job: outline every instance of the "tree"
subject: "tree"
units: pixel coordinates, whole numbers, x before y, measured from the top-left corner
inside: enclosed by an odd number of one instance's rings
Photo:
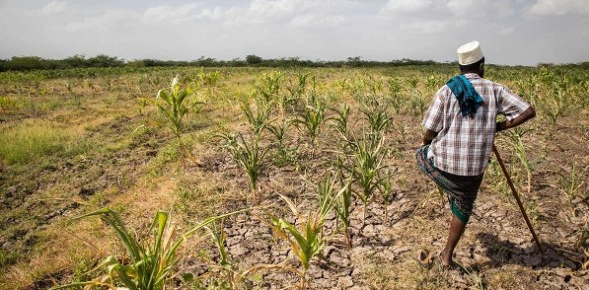
[[[264,60],[260,57],[255,55],[247,55],[246,58],[246,63],[249,65],[255,65],[259,64]]]
[[[116,67],[123,66],[125,61],[121,60],[120,60],[116,57],[112,57],[102,54],[97,55],[97,56],[90,58],[86,61],[88,67]]]

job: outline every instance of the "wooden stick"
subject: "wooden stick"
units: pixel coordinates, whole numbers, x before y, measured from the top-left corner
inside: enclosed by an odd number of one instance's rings
[[[495,145],[493,145],[493,150],[495,154],[504,175],[514,196],[523,215],[525,220],[528,227],[531,232],[537,246],[541,253],[544,254],[544,249],[543,249],[539,240],[533,228],[527,215],[517,192],[506,169],[497,149]]]

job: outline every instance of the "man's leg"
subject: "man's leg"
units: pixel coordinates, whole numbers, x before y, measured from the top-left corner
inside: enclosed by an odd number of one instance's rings
[[[463,234],[467,225],[464,223],[453,214],[450,226],[449,236],[446,245],[444,249],[441,253],[440,257],[442,261],[443,265],[452,265],[452,257],[454,250]]]

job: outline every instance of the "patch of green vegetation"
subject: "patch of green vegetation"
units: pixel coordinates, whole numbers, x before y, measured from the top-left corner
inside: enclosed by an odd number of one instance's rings
[[[2,269],[3,270],[16,262],[18,258],[18,253],[14,251],[9,251],[2,249],[0,249],[0,269]]]
[[[165,145],[159,150],[157,154],[150,162],[150,173],[154,175],[160,174],[166,167],[168,165],[178,160],[181,155],[181,148],[177,142],[172,142]]]
[[[14,127],[8,129],[0,133],[0,158],[6,161],[10,164],[22,164],[27,163],[41,156],[54,154],[65,150],[65,143],[69,141],[69,137],[66,131],[55,126],[50,123],[39,121],[24,122]]]
[[[90,151],[95,146],[89,141],[78,137],[77,134],[63,127],[51,122],[38,120],[36,121],[27,121],[0,132],[0,159],[1,159],[12,165],[25,165],[43,158],[56,155],[63,156],[73,156]]]

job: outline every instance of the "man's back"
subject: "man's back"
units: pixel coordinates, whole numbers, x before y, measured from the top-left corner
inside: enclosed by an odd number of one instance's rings
[[[503,86],[481,77],[473,73],[468,73],[464,75],[482,98],[483,103],[472,116],[462,116],[459,101],[446,84],[436,94],[422,124],[427,128],[438,133],[431,145],[428,154],[428,158],[433,158],[435,166],[441,170],[455,175],[468,176],[481,175],[487,166],[496,131],[496,121],[497,115],[502,114],[511,120],[530,106]]]

